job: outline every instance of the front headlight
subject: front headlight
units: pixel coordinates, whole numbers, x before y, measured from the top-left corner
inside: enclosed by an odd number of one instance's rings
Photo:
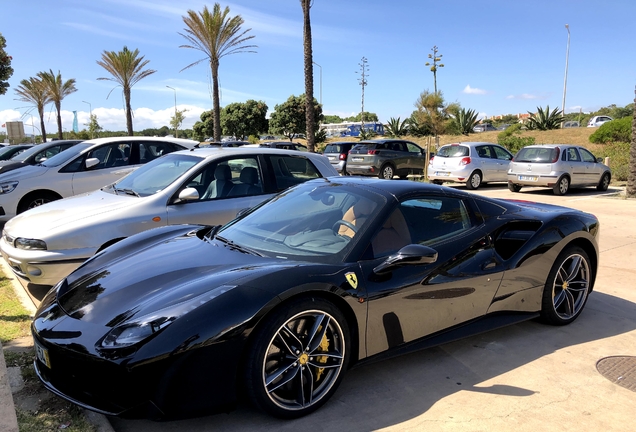
[[[12,192],[17,186],[19,182],[17,181],[9,181],[11,182],[0,183],[0,194],[6,194]]]
[[[19,249],[30,250],[47,250],[47,245],[43,240],[23,238],[17,238],[14,243],[15,247]]]
[[[136,319],[132,322],[127,323],[117,326],[108,332],[96,345],[98,349],[105,349],[109,350],[130,347],[148,338],[164,329],[181,316],[205,304],[211,300],[236,287],[235,285],[222,285],[212,290],[200,295]]]

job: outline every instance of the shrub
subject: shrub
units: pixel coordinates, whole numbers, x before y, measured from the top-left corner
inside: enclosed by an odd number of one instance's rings
[[[498,139],[508,137],[513,135],[514,134],[521,134],[521,130],[522,124],[520,123],[516,123],[511,125],[507,128],[498,134]]]
[[[503,146],[509,150],[513,155],[517,153],[523,147],[535,144],[535,138],[533,137],[507,136],[501,137],[501,133],[498,137],[498,144]]]
[[[542,107],[537,107],[537,113],[533,114],[529,112],[532,116],[528,119],[527,126],[529,130],[531,128],[541,130],[551,130],[559,128],[564,119],[562,111],[556,108],[551,111],[549,111],[549,104],[544,111]]]
[[[613,142],[631,142],[632,116],[626,117],[616,120],[610,121],[601,125],[595,132],[590,135],[589,140],[591,143],[605,144]]]
[[[610,142],[599,151],[595,156],[604,158],[609,156],[610,160],[609,166],[610,166],[612,173],[612,180],[621,181],[627,181],[629,170],[630,147],[630,143],[626,142]]]

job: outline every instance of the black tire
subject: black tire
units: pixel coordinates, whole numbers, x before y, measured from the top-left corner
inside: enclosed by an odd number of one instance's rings
[[[604,173],[599,182],[599,183],[596,188],[599,191],[607,191],[608,188],[611,180],[611,177],[609,173]]]
[[[470,190],[474,190],[478,189],[481,184],[482,180],[482,177],[480,172],[478,171],[474,171],[469,177],[466,182],[466,188]]]
[[[252,339],[252,345],[248,348],[245,364],[245,383],[248,396],[255,406],[269,414],[282,418],[296,418],[309,414],[322,406],[333,395],[340,383],[347,368],[350,354],[349,327],[343,314],[333,303],[321,298],[300,298],[283,305],[273,312],[258,329]]]
[[[60,199],[60,197],[50,192],[36,192],[23,197],[18,206],[17,211],[18,214],[22,213],[28,210],[39,206],[46,203],[54,201]]]
[[[557,183],[553,186],[553,194],[559,196],[564,195],[568,192],[570,184],[570,182],[569,177],[565,176],[563,176],[558,179]]]
[[[566,247],[559,255],[555,261],[546,281],[542,299],[541,319],[545,322],[552,325],[565,325],[574,321],[581,313],[586,303],[592,284],[594,272],[587,253],[579,247]]]
[[[508,185],[509,190],[512,192],[520,192],[520,191],[522,187],[523,186],[519,185],[509,182]]]
[[[408,176],[406,175],[401,175],[398,177],[402,180],[407,180],[408,178]]]
[[[392,165],[390,164],[386,164],[382,166],[378,175],[380,179],[385,179],[389,180],[393,179],[394,175],[395,175],[395,171]]]

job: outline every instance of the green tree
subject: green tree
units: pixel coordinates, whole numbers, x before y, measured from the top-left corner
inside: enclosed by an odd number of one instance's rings
[[[344,119],[344,121],[353,122],[361,122],[364,115],[364,121],[367,122],[375,122],[379,121],[376,113],[366,112],[367,111],[356,114],[358,115],[347,117],[349,118]]]
[[[98,78],[98,80],[107,80],[115,82],[121,87],[124,95],[127,130],[129,136],[133,135],[132,111],[130,99],[132,87],[141,80],[155,73],[157,70],[147,69],[143,69],[149,62],[149,60],[144,60],[144,56],[139,56],[139,50],[130,51],[125,45],[122,51],[117,52],[113,51],[103,51],[101,60],[97,60],[97,64],[103,67],[113,77],[108,77]]]
[[[341,123],[345,120],[344,119],[337,115],[324,115],[323,123]]]
[[[182,110],[176,110],[174,115],[172,116],[171,117],[170,121],[170,125],[174,130],[175,134],[175,138],[178,137],[178,131],[182,124],[185,118],[185,114],[188,110],[189,109],[184,109]]]
[[[37,110],[40,120],[40,130],[42,134],[42,142],[46,142],[46,131],[43,117],[44,115],[44,107],[51,102],[51,98],[42,80],[38,78],[30,77],[32,78],[21,80],[20,85],[15,90],[16,95],[19,96],[17,100],[33,104]]]
[[[304,63],[305,93],[306,96],[305,101],[306,133],[307,147],[309,152],[315,152],[315,133],[317,129],[312,123],[315,117],[313,99],[314,101],[313,65],[312,38],[310,14],[310,9],[314,0],[300,0],[301,5],[303,12],[303,41]]]
[[[221,115],[221,122],[223,134],[233,136],[239,140],[243,140],[251,135],[257,135],[268,130],[268,122],[266,118],[268,107],[263,101],[248,100],[244,103],[232,103],[223,108]]]
[[[103,128],[99,125],[96,114],[90,114],[90,118],[89,123],[85,124],[87,127],[90,134],[90,138],[92,139],[96,137],[99,137],[99,132],[103,130]]]
[[[420,95],[415,104],[416,110],[412,115],[413,122],[418,125],[418,128],[430,130],[431,135],[437,136],[445,132],[447,122],[450,118],[450,111],[458,109],[458,104],[447,104],[444,99],[442,91],[432,93],[426,89]]]
[[[408,125],[409,120],[407,119],[401,121],[400,116],[396,119],[392,117],[385,126],[385,134],[390,137],[399,138],[407,134],[409,130]]]
[[[58,137],[60,140],[64,138],[63,133],[61,115],[61,101],[67,96],[77,91],[75,86],[76,80],[72,78],[66,81],[63,80],[59,70],[56,76],[52,70],[48,72],[39,72],[38,75],[42,82],[45,86],[51,100],[55,106],[57,114]]]
[[[467,109],[461,108],[457,112],[453,119],[458,130],[462,134],[467,136],[471,133],[473,133],[473,129],[478,122],[477,118],[479,113],[471,109]]]
[[[195,140],[203,141],[213,136],[214,132],[213,118],[214,118],[212,110],[204,111],[200,116],[200,121],[195,122],[193,126],[193,133]]]
[[[298,96],[291,95],[287,101],[282,104],[275,106],[275,111],[271,113],[269,124],[269,130],[274,134],[280,134],[288,137],[291,141],[297,136],[305,131],[307,127],[305,113],[305,94]],[[314,118],[313,120],[314,130],[317,130],[322,119],[322,106],[314,99]]]
[[[438,68],[444,67],[444,64],[440,63],[441,59],[443,56],[442,54],[438,54],[438,47],[434,46],[431,50],[434,54],[428,54],[428,58],[431,59],[432,63],[428,62],[425,63],[426,66],[431,66],[430,69],[434,76],[434,92],[437,93],[437,88],[436,75]]]
[[[0,32],[0,95],[5,95],[9,86],[8,79],[12,76],[14,71],[11,65],[12,57],[7,54],[5,50],[6,44],[6,40]]]
[[[246,52],[256,52],[251,50],[256,45],[245,45],[244,43],[253,38],[253,35],[245,36],[251,29],[242,31],[241,27],[244,23],[243,18],[239,15],[232,17],[228,17],[230,10],[228,6],[221,12],[221,6],[215,2],[212,13],[205,5],[202,12],[198,13],[192,10],[188,10],[187,15],[182,17],[186,26],[185,33],[178,33],[189,41],[189,45],[181,45],[180,48],[190,48],[203,52],[205,57],[187,66],[183,70],[187,69],[208,59],[210,65],[213,83],[212,95],[213,99],[213,115],[214,141],[220,141],[221,137],[220,111],[218,73],[220,59],[227,55]]]
[[[555,107],[550,113],[549,104],[544,111],[542,107],[537,107],[537,112],[535,114],[528,112],[531,116],[526,123],[526,127],[531,130],[537,129],[538,130],[551,130],[560,128],[561,124],[564,120],[562,113],[562,111]]]

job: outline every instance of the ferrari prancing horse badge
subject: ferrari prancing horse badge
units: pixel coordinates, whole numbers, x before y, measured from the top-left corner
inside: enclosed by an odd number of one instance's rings
[[[349,272],[345,274],[346,279],[352,287],[353,289],[357,289],[357,287],[358,283],[356,274],[353,272]]]

